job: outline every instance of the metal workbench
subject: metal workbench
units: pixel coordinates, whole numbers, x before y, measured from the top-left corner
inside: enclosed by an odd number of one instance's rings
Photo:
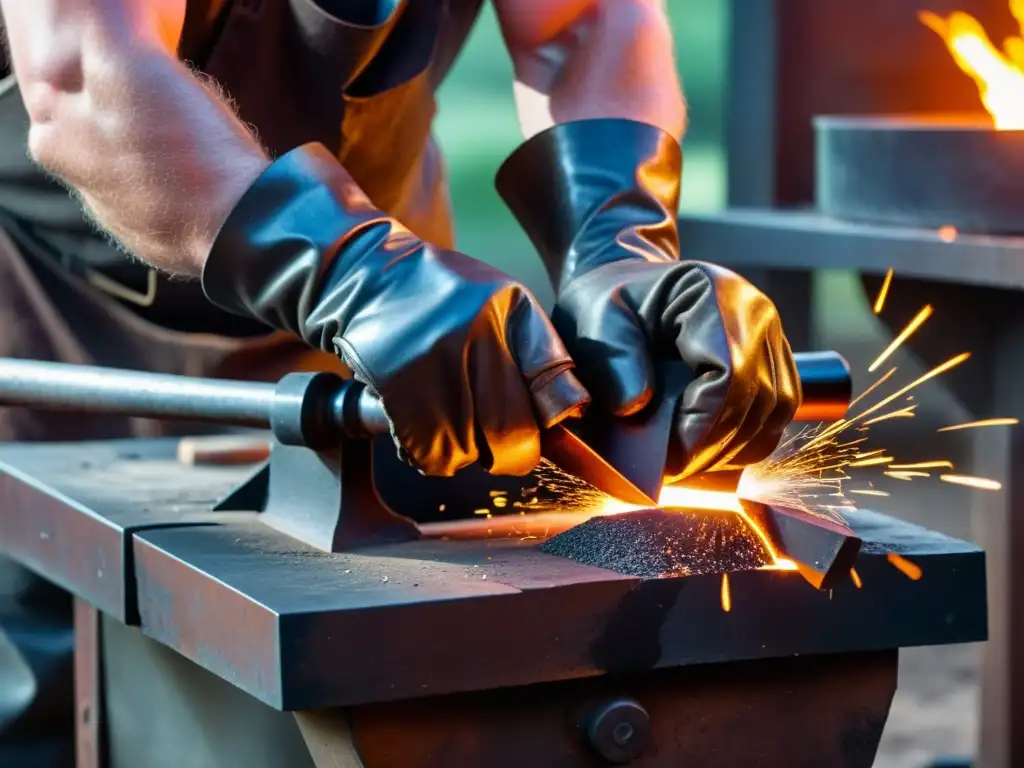
[[[984,552],[973,545],[866,511],[850,514],[850,524],[864,542],[855,567],[863,586],[847,580],[832,590],[816,591],[795,571],[754,570],[731,573],[731,611],[721,607],[721,574],[643,580],[541,553],[539,537],[443,535],[444,524],[423,524],[425,539],[335,554],[311,548],[265,525],[256,513],[211,511],[214,503],[246,475],[246,467],[189,467],[176,462],[174,440],[0,447],[0,549],[76,595],[80,748],[106,743],[113,766],[132,765],[142,750],[152,751],[151,765],[238,765],[307,758],[287,711],[293,711],[312,750],[343,737],[355,743],[367,768],[383,765],[594,765],[594,755],[564,722],[573,702],[635,697],[650,713],[651,749],[633,765],[743,765],[752,758],[765,765],[871,765],[896,681],[896,648],[981,640],[986,632]],[[915,582],[889,564],[892,551],[921,567],[924,576]],[[211,728],[201,715],[230,709],[223,727]],[[745,720],[743,738],[722,739]]]

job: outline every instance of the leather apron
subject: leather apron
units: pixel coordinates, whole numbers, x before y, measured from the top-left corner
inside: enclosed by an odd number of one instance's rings
[[[190,1],[181,50],[203,51],[202,71],[218,82],[231,97],[242,120],[252,126],[274,157],[311,140],[325,144],[338,158],[375,203],[422,238],[451,247],[452,225],[444,163],[430,129],[435,112],[434,92],[466,39],[482,0],[214,0]],[[40,217],[15,209],[0,195],[0,227],[7,232],[0,244],[0,301],[18,333],[0,333],[0,354],[215,377],[274,379],[291,370],[340,369],[338,361],[288,336],[248,325],[244,327],[207,303],[197,282],[168,281],[112,250],[111,259],[81,258],[82,253],[110,248],[100,236],[53,225],[52,207],[72,200],[61,188]],[[0,439],[73,439],[181,432],[179,427],[106,417],[86,430],[86,420],[51,419],[34,414],[0,412]],[[18,170],[41,178],[21,179],[17,190],[47,191],[52,182],[34,168]],[[11,82],[4,98],[20,98]],[[0,176],[10,163],[0,156]],[[8,121],[10,109],[1,109],[0,120]]]

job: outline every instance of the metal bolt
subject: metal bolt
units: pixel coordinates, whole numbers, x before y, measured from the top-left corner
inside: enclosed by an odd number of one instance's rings
[[[648,713],[639,703],[629,699],[614,699],[601,704],[593,711],[588,721],[587,734],[590,745],[608,764],[622,764],[630,762],[641,754],[647,745],[650,734],[650,725]]]

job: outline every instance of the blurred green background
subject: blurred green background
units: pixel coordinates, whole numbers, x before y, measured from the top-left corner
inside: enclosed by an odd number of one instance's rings
[[[438,136],[448,158],[460,249],[507,271],[528,284],[545,304],[552,297],[538,258],[495,192],[492,180],[499,165],[521,141],[512,95],[512,69],[493,11],[488,3],[464,52],[439,94]],[[726,24],[723,0],[671,0],[669,10],[676,40],[678,64],[690,109],[690,127],[687,134],[682,206],[687,209],[711,209],[724,204],[725,174],[722,146],[722,105]]]

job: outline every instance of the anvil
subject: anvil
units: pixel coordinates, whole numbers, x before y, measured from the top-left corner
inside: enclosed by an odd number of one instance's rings
[[[302,732],[318,766],[594,766],[614,763],[640,766],[871,765],[896,685],[897,647],[982,640],[986,632],[984,553],[974,546],[867,511],[850,513],[849,524],[864,542],[855,564],[858,580],[846,579],[830,590],[814,590],[795,572],[730,566],[731,610],[722,608],[723,572],[645,578],[580,563],[540,551],[545,537],[572,523],[511,517],[422,525],[425,537],[340,553],[323,552],[263,523],[258,513],[213,511],[216,501],[246,475],[247,467],[181,466],[174,440],[0,446],[0,549],[79,597],[79,643],[79,679],[82,749],[96,743],[98,722],[103,724],[113,765],[136,765],[140,754],[161,754],[175,765],[225,765],[247,754],[245,765],[313,765],[297,733]],[[891,551],[921,567],[924,577],[912,581],[888,562]],[[414,482],[396,466],[377,472],[381,487]]]

